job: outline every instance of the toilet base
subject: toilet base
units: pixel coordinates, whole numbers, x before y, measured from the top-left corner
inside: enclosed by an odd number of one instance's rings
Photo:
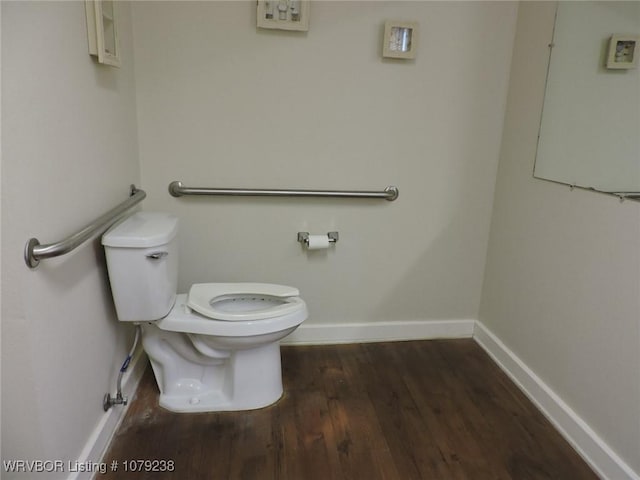
[[[173,412],[184,413],[251,410],[265,407],[274,403],[282,396],[283,390],[281,370],[280,345],[278,341],[240,350],[220,351],[223,355],[215,358],[204,356],[192,347],[188,334],[161,330],[151,323],[143,325],[143,346],[149,357],[160,392],[159,405]]]
[[[279,400],[283,393],[279,344],[277,342],[252,349],[231,352],[230,357],[219,365],[202,366],[202,378],[214,379],[205,383],[195,378],[179,378],[174,381],[173,386],[160,394],[159,401],[160,406],[174,412],[185,413],[252,410],[268,406]]]
[[[241,403],[232,401],[227,397],[219,392],[199,393],[199,394],[183,396],[175,395],[160,394],[159,401],[160,406],[170,411],[178,413],[197,413],[208,412],[239,411],[259,409],[269,406],[277,402],[282,396],[282,388],[280,388],[280,393],[271,398],[264,398],[259,402],[249,402]]]

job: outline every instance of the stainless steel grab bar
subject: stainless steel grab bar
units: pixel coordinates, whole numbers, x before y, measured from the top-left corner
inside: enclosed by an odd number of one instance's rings
[[[24,258],[28,267],[33,269],[38,265],[41,259],[56,257],[68,253],[73,250],[97,232],[113,224],[118,218],[122,214],[135,205],[142,201],[146,196],[145,192],[131,185],[131,195],[128,199],[104,214],[89,224],[79,231],[59,242],[41,245],[37,238],[32,238],[27,242],[24,252]]]
[[[399,192],[398,188],[394,186],[388,186],[382,191],[347,191],[325,190],[260,189],[216,188],[186,187],[179,181],[172,181],[169,186],[169,192],[172,196],[177,197],[188,195],[245,196],[280,196],[303,197],[324,197],[357,198],[379,198],[392,201],[398,198]]]

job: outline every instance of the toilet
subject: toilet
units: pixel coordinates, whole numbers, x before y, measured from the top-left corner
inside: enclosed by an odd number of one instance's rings
[[[159,405],[174,412],[199,412],[247,410],[265,407],[277,401],[283,392],[279,341],[292,332],[308,317],[308,311],[296,288],[281,285],[260,283],[201,283],[192,285],[187,294],[177,294],[178,253],[177,248],[178,218],[168,213],[136,212],[108,230],[102,237],[113,298],[119,321],[133,322],[141,326],[143,347],[149,358],[160,392]]]

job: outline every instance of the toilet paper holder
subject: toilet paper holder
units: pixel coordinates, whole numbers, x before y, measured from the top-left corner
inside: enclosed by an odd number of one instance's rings
[[[297,241],[303,243],[308,246],[309,242],[309,232],[297,232]],[[327,232],[328,242],[334,244],[338,241],[339,237],[339,233],[337,231]]]

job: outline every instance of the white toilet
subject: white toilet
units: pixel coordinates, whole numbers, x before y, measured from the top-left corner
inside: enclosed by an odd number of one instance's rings
[[[150,360],[160,392],[160,406],[176,412],[236,411],[261,408],[277,401],[283,393],[279,340],[294,331],[308,316],[307,308],[297,289],[281,285],[254,283],[209,283],[192,285],[188,294],[177,295],[177,217],[164,213],[137,212],[111,228],[103,237],[111,288],[119,320],[140,323],[143,346]]]

